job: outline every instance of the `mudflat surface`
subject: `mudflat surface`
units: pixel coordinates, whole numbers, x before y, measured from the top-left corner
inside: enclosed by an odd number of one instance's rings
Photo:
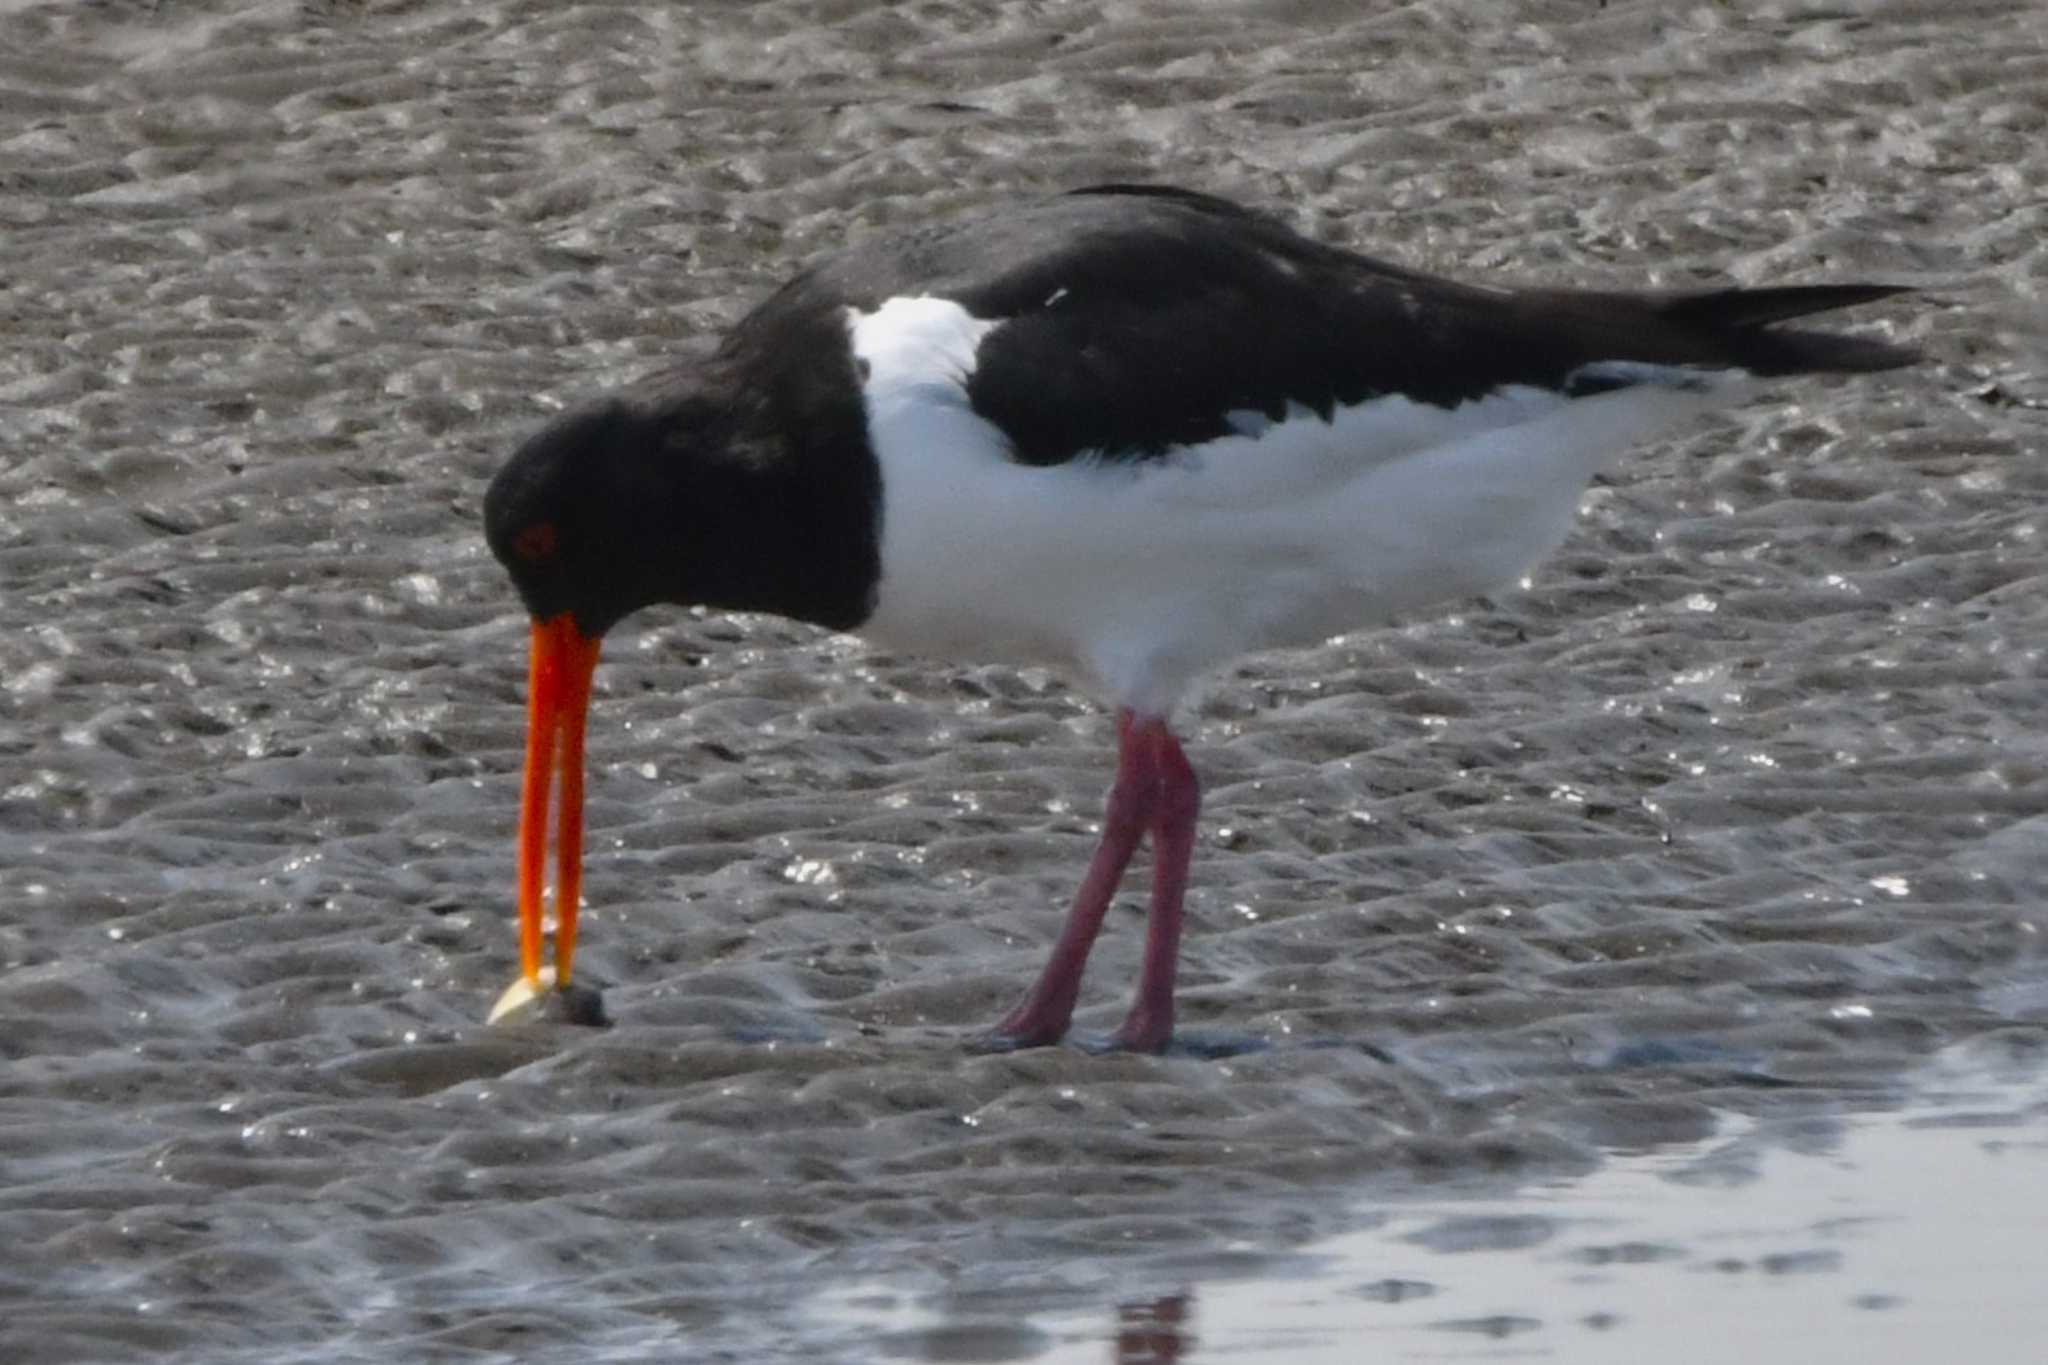
[[[0,1355],[34,1361],[1027,1359],[1053,1348],[1043,1314],[1098,1315],[1104,1356],[1141,1359],[1117,1312],[1343,1231],[1397,1192],[1556,1183],[1723,1129],[1789,1134],[1903,1103],[1934,1053],[2024,1069],[2048,1041],[2041,921],[2048,876],[2048,559],[2041,540],[2048,426],[2048,17],[2030,4],[1082,3],[44,3],[0,4]],[[593,718],[588,911],[578,977],[605,985],[615,1030],[483,1031],[478,1020],[512,971],[511,885],[526,623],[477,531],[481,485],[514,443],[554,411],[702,345],[802,260],[864,233],[1111,178],[1173,181],[1280,208],[1310,232],[1428,268],[1569,284],[1896,279],[1929,291],[1860,321],[1929,350],[1922,370],[1851,383],[1789,385],[1634,459],[1589,493],[1578,534],[1523,592],[1229,670],[1182,720],[1208,789],[1184,967],[1184,1053],[1160,1058],[968,1049],[1036,969],[1092,840],[1111,727],[1089,700],[1030,670],[933,665],[769,620],[650,611],[614,633]],[[1138,914],[1119,910],[1095,956],[1081,1027],[1113,1027],[1137,959]],[[809,1303],[878,1282],[933,1309],[933,1324],[893,1330]],[[1514,1348],[1569,1353],[1568,1325],[1534,1306]]]

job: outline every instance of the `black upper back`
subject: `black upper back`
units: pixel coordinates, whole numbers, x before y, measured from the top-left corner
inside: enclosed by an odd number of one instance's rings
[[[1328,417],[1334,407],[1389,393],[1448,407],[1514,383],[1566,390],[1579,369],[1599,361],[1748,368],[1763,373],[1836,368],[1870,369],[1906,362],[1910,354],[1872,341],[1768,330],[1767,323],[1888,293],[1881,287],[1659,295],[1499,289],[1447,281],[1307,239],[1273,218],[1212,196],[1161,186],[1105,185],[855,245],[797,277],[741,324],[727,343],[728,354],[775,368],[791,363],[783,339],[897,296],[935,295],[955,300],[976,317],[1005,320],[981,344],[967,389],[974,408],[1007,434],[1020,461],[1055,464],[1088,452],[1107,458],[1140,458],[1231,432],[1230,412],[1249,409],[1278,419],[1294,403]]]

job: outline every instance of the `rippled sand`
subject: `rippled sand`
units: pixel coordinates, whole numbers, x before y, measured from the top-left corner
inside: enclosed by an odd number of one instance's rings
[[[1747,1125],[1773,1135],[1899,1103],[1939,1049],[2038,1061],[2048,1029],[2040,908],[2048,882],[2048,562],[2040,538],[2048,479],[2048,23],[2019,4],[1123,3],[625,5],[539,0],[144,4],[6,0],[0,33],[0,1265],[0,1356],[36,1361],[1026,1359],[1055,1345],[1041,1315],[1098,1315],[1103,1359],[1116,1353],[1116,1310],[1351,1229],[1388,1192],[1438,1184],[1502,1198]],[[616,1030],[483,1032],[477,1021],[513,968],[510,840],[522,729],[524,622],[476,527],[482,480],[546,414],[703,343],[801,260],[862,232],[1102,179],[1168,179],[1281,207],[1310,231],[1429,268],[1573,283],[1891,279],[1929,290],[1863,322],[1932,353],[1918,372],[1783,390],[1640,457],[1589,494],[1580,532],[1524,593],[1231,670],[1185,720],[1208,791],[1184,969],[1186,1053],[1160,1059],[966,1047],[1036,969],[1087,850],[1111,749],[1105,717],[1050,677],[889,657],[779,622],[651,611],[614,635],[592,725],[590,911],[578,975],[605,984]],[[1002,1330],[896,1338],[818,1299],[873,1284]],[[1138,956],[1136,901],[1096,951],[1082,1028],[1113,1025]],[[1508,1345],[1570,1351],[1561,1323]]]

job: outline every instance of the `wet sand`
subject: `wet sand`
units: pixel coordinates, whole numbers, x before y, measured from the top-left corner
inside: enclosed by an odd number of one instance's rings
[[[2048,429],[2048,23],[2015,4],[1062,4],[653,6],[525,2],[10,3],[0,22],[0,1155],[0,1356],[44,1361],[783,1360],[1115,1358],[1118,1307],[1269,1273],[1421,1196],[1601,1203],[1606,1180],[1742,1132],[1767,1145],[1919,1103],[1931,1058],[1961,1051],[2026,1076],[2048,1040],[2040,907],[2048,882],[2048,558],[2040,543]],[[650,611],[616,631],[597,682],[582,980],[603,984],[616,1029],[485,1032],[478,1021],[512,971],[511,846],[522,724],[524,622],[476,527],[483,480],[547,414],[703,344],[802,260],[865,231],[1110,178],[1175,181],[1280,208],[1310,232],[1427,268],[1563,283],[1897,280],[1929,291],[1861,324],[1927,348],[1926,368],[1852,383],[1788,385],[1634,459],[1590,492],[1572,542],[1520,592],[1229,670],[1183,719],[1207,792],[1184,964],[1184,1051],[1159,1059],[967,1046],[1035,972],[1092,840],[1111,728],[1090,700],[1029,669],[935,666],[770,620]],[[1081,1028],[1113,1027],[1138,958],[1138,896],[1096,949]],[[905,1339],[836,1307],[855,1291],[1003,1330]],[[1895,1323],[1933,1299],[1878,1278],[1814,1287],[1816,1314],[1867,1287]],[[1671,1353],[1624,1285],[1609,1301],[1639,1350]],[[1479,1346],[1581,1357],[1563,1328]]]

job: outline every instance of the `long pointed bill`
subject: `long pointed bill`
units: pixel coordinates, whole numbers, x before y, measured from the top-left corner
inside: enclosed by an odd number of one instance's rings
[[[568,985],[575,944],[581,873],[585,727],[592,680],[601,645],[600,638],[583,636],[569,613],[533,623],[529,691],[529,718],[518,847],[518,892],[522,980],[535,991],[542,987],[543,898],[551,778],[560,771],[560,803],[556,835],[558,874],[555,882],[556,930],[556,987]]]

